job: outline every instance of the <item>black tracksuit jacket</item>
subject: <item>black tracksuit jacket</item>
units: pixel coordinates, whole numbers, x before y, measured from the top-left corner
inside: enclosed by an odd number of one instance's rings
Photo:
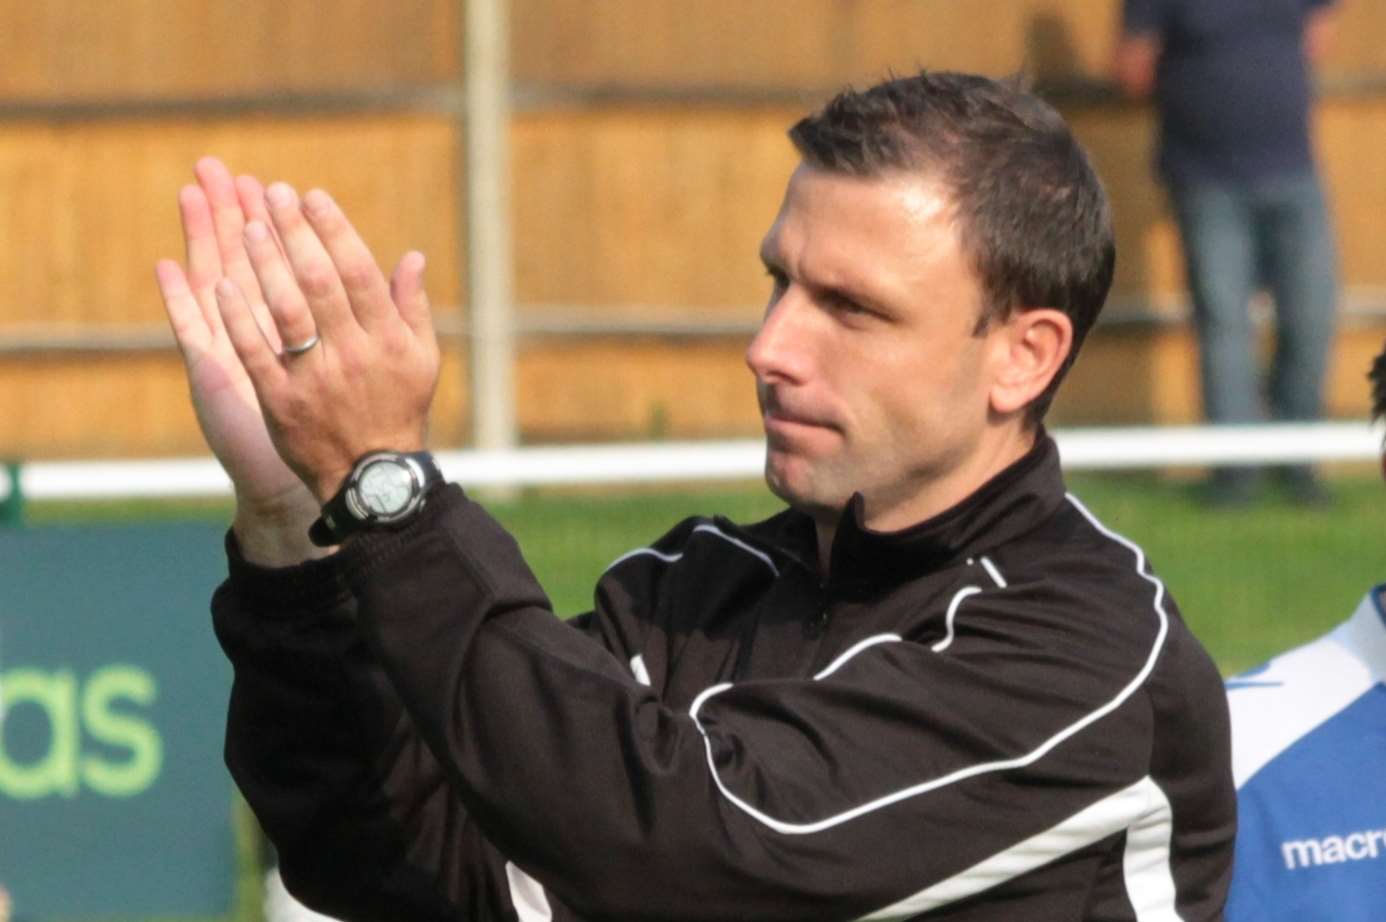
[[[279,850],[285,882],[308,903],[347,919],[668,920],[1220,920],[1231,862],[1235,815],[1225,700],[1219,675],[1137,547],[1104,527],[1064,490],[1055,445],[1043,434],[1034,450],[953,509],[900,533],[874,533],[861,526],[859,501],[847,507],[832,550],[830,579],[819,580],[811,520],[791,510],[744,529],[722,519],[692,519],[612,564],[596,586],[594,611],[566,623],[556,618],[512,539],[456,486],[437,487],[420,518],[402,530],[363,535],[334,557],[276,571],[246,564],[230,538],[230,577],[213,599],[215,629],[235,668],[226,755],[235,779]]]

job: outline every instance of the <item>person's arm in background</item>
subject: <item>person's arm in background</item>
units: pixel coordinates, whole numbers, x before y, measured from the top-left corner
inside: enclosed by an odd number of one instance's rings
[[[1158,0],[1123,0],[1121,33],[1113,53],[1111,68],[1112,78],[1125,96],[1133,100],[1145,100],[1152,94],[1155,86],[1158,63],[1163,47],[1163,32],[1162,5]]]
[[[1336,30],[1337,8],[1333,0],[1310,0],[1304,27],[1304,46],[1306,58],[1311,66],[1318,66],[1322,64],[1328,53]]]

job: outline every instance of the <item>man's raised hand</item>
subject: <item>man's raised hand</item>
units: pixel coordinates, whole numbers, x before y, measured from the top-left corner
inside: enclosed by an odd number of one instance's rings
[[[180,190],[178,201],[186,249],[186,270],[173,260],[160,260],[155,271],[169,320],[186,368],[193,405],[205,439],[235,485],[239,515],[305,525],[317,511],[308,491],[281,459],[270,440],[251,382],[231,345],[217,307],[215,287],[225,276],[234,279],[265,333],[276,345],[278,333],[269,315],[243,241],[246,219],[264,221],[268,218],[262,186],[251,177],[234,178],[221,162],[209,156],[198,161],[194,171],[198,182]]]
[[[269,220],[253,217],[244,226],[244,241],[254,282],[227,273],[214,287],[219,317],[230,343],[252,385],[278,453],[321,503],[337,491],[357,457],[375,449],[416,450],[423,448],[428,411],[438,376],[439,351],[422,282],[424,259],[417,251],[405,254],[388,283],[362,240],[330,195],[314,189],[300,199],[288,185],[275,182],[264,195]],[[261,293],[273,324],[267,328],[255,299]],[[303,351],[292,350],[316,337],[316,343]]]

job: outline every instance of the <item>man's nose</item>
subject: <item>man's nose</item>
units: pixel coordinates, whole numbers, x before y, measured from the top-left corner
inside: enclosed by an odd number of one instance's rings
[[[746,363],[759,381],[766,383],[801,382],[807,378],[810,365],[810,349],[811,333],[808,315],[811,307],[800,290],[791,284],[768,308],[760,328],[747,348]]]

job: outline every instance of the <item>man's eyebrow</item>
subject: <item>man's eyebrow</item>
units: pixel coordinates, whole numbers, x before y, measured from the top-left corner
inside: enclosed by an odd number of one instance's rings
[[[838,280],[832,283],[819,282],[811,278],[804,278],[797,281],[819,294],[855,303],[880,312],[886,312],[882,302],[871,294],[867,288],[860,285],[854,280]],[[787,272],[772,241],[767,238],[759,247],[758,256],[765,268],[772,273],[782,273]]]
[[[820,286],[819,291],[825,295],[847,302],[877,314],[886,315],[891,313],[883,303],[863,290],[840,285]]]
[[[816,282],[812,280],[806,281],[810,287],[823,294],[838,298],[873,309],[883,310],[884,306],[878,297],[873,294],[869,286],[857,279],[847,278],[839,278],[829,282]]]

